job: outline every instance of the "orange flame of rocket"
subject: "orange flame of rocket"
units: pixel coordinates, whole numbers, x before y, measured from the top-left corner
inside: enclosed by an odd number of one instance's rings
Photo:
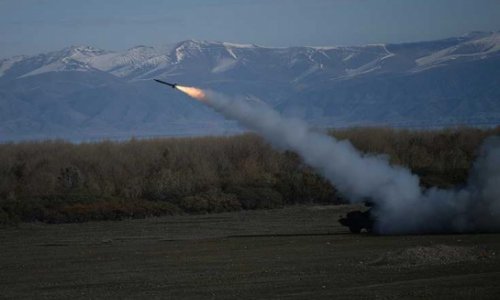
[[[205,93],[200,89],[192,87],[189,87],[177,85],[175,87],[179,90],[183,92],[191,97],[201,101],[205,101],[206,97]]]

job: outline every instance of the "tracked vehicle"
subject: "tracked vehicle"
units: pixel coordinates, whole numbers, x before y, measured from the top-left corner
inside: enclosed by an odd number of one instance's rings
[[[339,219],[338,222],[342,225],[348,227],[352,233],[360,233],[364,228],[368,232],[373,232],[374,225],[375,221],[372,211],[374,207],[374,203],[370,201],[365,201],[364,205],[370,208],[365,211],[356,210],[351,212],[347,213],[345,217]]]

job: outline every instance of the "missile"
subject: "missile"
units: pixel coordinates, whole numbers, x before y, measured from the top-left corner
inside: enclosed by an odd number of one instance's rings
[[[205,92],[203,90],[193,87],[186,86],[175,84],[177,83],[170,83],[157,79],[153,79],[157,82],[167,85],[184,93],[190,96],[191,97],[201,101],[206,101],[207,99]]]
[[[177,84],[175,82],[174,84],[163,81],[158,79],[154,79],[155,81],[169,86],[173,88],[176,88]]]

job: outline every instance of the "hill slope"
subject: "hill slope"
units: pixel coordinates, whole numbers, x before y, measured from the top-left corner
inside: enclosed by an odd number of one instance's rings
[[[73,46],[58,51],[30,56],[21,56],[0,60],[0,141],[62,137],[77,140],[106,137],[121,138],[133,136],[213,134],[232,132],[239,129],[234,122],[225,120],[209,109],[155,83],[151,79],[156,78],[214,89],[228,94],[261,99],[288,115],[304,118],[318,126],[342,126],[382,124],[396,126],[436,126],[454,124],[500,124],[500,33],[474,32],[464,36],[434,41],[403,44],[387,44],[350,47],[306,47],[274,48],[226,43],[187,40],[169,47],[159,48],[140,46],[121,52],[113,52],[86,46]]]

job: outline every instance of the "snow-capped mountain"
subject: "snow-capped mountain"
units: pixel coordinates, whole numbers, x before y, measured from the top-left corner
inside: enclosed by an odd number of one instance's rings
[[[157,47],[138,46],[121,52],[108,51],[88,46],[73,46],[57,51],[30,56],[19,56],[0,60],[0,140],[57,137],[76,139],[129,136],[222,133],[235,130],[235,123],[223,119],[208,108],[154,83],[151,79],[156,78],[209,88],[236,96],[258,98],[269,103],[286,114],[304,118],[318,126],[339,126],[380,124],[402,126],[469,124],[500,124],[500,32],[474,32],[463,36],[435,41],[398,44],[383,44],[349,47],[305,47],[273,48],[254,45],[188,40],[171,46]]]

